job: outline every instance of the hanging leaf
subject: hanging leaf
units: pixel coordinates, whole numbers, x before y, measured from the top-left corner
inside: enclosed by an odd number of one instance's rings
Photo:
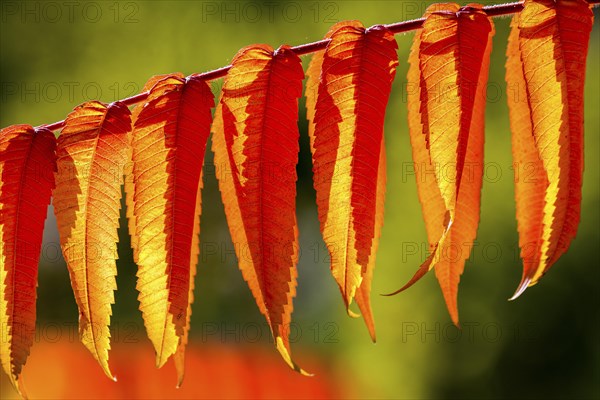
[[[128,161],[125,168],[125,179],[124,188],[126,200],[126,213],[128,224],[128,228],[131,240],[131,245],[133,252],[134,261],[137,265],[138,248],[137,247],[136,220],[133,213],[134,212],[133,199],[134,192],[133,175],[133,157],[132,153],[133,149],[130,142],[129,151]],[[152,76],[145,84],[141,92],[149,92],[155,85],[155,84],[164,79],[171,76],[167,74]],[[144,106],[147,103],[143,102],[135,106],[132,113],[132,121],[135,122]],[[133,135],[131,135],[129,139],[133,139]]]
[[[485,89],[487,81],[491,40],[494,30],[491,20],[482,10],[480,5],[472,4],[462,8],[454,3],[431,5],[426,12],[423,28],[416,33],[409,60],[410,64],[408,76],[408,118],[419,196],[426,225],[431,254],[408,284],[399,291],[412,285],[429,270],[434,268],[453,322],[458,325],[457,293],[459,281],[476,235],[479,218],[481,184],[482,184]]]
[[[140,306],[148,334],[157,354],[157,366],[162,367],[170,356],[178,352],[176,359],[179,386],[183,378],[183,354],[189,327],[193,286],[199,249],[198,242],[200,206],[201,173],[206,143],[210,130],[211,112],[214,102],[209,86],[200,78],[184,78],[180,73],[159,79],[152,79],[146,86],[151,90],[144,106],[135,110],[132,146],[132,185],[129,185],[128,206],[133,212],[135,220],[131,234],[138,271],[138,284]]]
[[[314,56],[307,72],[308,79],[306,93],[315,186],[321,230],[331,258],[331,271],[339,287],[349,313],[353,315],[349,308],[354,297],[365,318],[370,334],[375,342],[375,331],[369,299],[372,272],[375,264],[375,256],[383,220],[383,208],[385,188],[385,149],[383,143],[383,130],[385,111],[397,65],[397,45],[392,33],[382,26],[374,26],[366,30],[358,20],[335,24],[325,38],[331,38],[325,51]]]
[[[131,124],[129,108],[119,102],[108,105],[94,101],[78,106],[67,118],[58,140],[56,187],[54,191],[54,206],[63,254],[69,270],[71,283],[79,310],[79,331],[81,340],[101,366],[108,377],[115,379],[110,371],[108,363],[108,352],[110,348],[110,320],[116,287],[116,264],[121,191],[124,169],[127,159]]]
[[[275,50],[265,44],[245,47],[236,55],[224,83],[221,99],[216,111],[213,129],[213,147],[220,188],[232,239],[235,246],[239,267],[272,331],[277,348],[286,362],[294,369],[303,372],[291,359],[288,339],[296,284],[298,253],[297,224],[295,210],[299,131],[297,126],[298,112],[297,108],[302,89],[303,72],[299,58],[287,45]]]
[[[376,338],[370,293],[383,218],[386,183],[385,112],[398,63],[395,33],[417,30],[408,62],[408,120],[418,192],[427,231],[429,255],[410,280],[393,295],[411,286],[434,268],[452,321],[458,326],[458,285],[477,233],[482,189],[485,95],[494,29],[490,16],[513,14],[506,67],[515,177],[516,209],[523,274],[512,301],[537,282],[568,249],[577,232],[581,212],[583,167],[583,103],[586,60],[596,0],[528,0],[491,6],[438,3],[427,8],[425,18],[366,29],[359,21],[344,21],[333,26],[322,41],[274,50],[265,44],[244,47],[226,67],[185,78],[181,73],[151,77],[140,94],[108,105],[97,101],[83,103],[64,120],[39,128],[19,124],[0,131],[0,363],[17,392],[26,397],[22,374],[35,334],[36,287],[45,216],[52,192],[61,245],[78,307],[80,338],[109,377],[110,324],[114,298],[121,187],[124,182],[131,245],[137,272],[140,310],[160,368],[173,356],[178,388],[183,380],[199,250],[202,170],[214,99],[207,81],[226,77],[212,128],[214,159],[221,194],[240,269],[272,333],[277,349],[290,368],[307,375],[291,358],[290,333],[299,257],[296,193],[299,134],[297,108],[304,76],[299,55],[316,52],[306,73],[306,108],[320,229],[331,259],[330,267],[350,317],[358,317],[351,303],[355,301],[374,342]],[[58,141],[51,131],[64,127]]]
[[[25,396],[21,375],[22,368],[26,361],[34,339],[36,315],[36,294],[39,260],[42,242],[43,230],[54,182],[56,140],[52,132],[43,128],[35,129],[27,125],[16,125],[0,130],[0,208],[1,212],[0,231],[0,358],[3,369],[20,395]]]
[[[519,241],[524,268],[521,283],[512,299],[517,298],[527,287],[535,284],[568,248],[576,233],[580,218],[582,177],[583,173],[583,102],[586,59],[590,34],[593,26],[593,14],[588,3],[582,0],[535,0],[526,0],[522,13],[513,19],[507,54],[506,77],[509,90],[509,103],[514,163],[516,170],[515,184]]]

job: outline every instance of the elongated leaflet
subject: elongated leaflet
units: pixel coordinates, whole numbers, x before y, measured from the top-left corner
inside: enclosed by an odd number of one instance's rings
[[[576,233],[580,218],[582,177],[583,173],[583,94],[585,78],[585,66],[589,39],[593,23],[593,15],[586,1],[580,0],[560,0],[556,2],[548,0],[526,0],[522,14],[513,18],[507,53],[506,80],[514,95],[508,96],[513,146],[513,158],[518,169],[528,168],[533,174],[515,179],[515,191],[520,248],[523,261],[523,274],[521,282],[513,298],[517,297],[529,286],[534,285],[568,248]]]
[[[382,26],[376,26],[366,29],[357,21],[346,21],[334,25],[326,37],[331,39],[325,51],[314,56],[307,72],[308,79],[306,93],[315,186],[321,230],[331,257],[331,271],[339,287],[348,311],[352,315],[349,307],[355,296],[372,337],[375,341],[375,331],[369,298],[372,273],[375,265],[375,256],[383,220],[383,208],[385,188],[385,153],[383,130],[385,110],[397,64],[396,42],[392,33]]]
[[[17,125],[0,130],[0,137],[0,293],[0,358],[3,370],[9,377],[14,387],[22,396],[26,395],[20,376],[34,340],[36,315],[36,293],[39,261],[43,230],[54,182],[56,141],[53,133],[46,129],[35,129],[27,125]]]
[[[409,60],[408,87],[410,88],[408,97],[409,127],[419,195],[426,225],[431,254],[418,271],[415,276],[401,291],[413,284],[429,270],[434,268],[453,322],[458,325],[457,297],[459,281],[476,235],[479,219],[481,183],[482,185],[485,94],[491,48],[491,39],[494,33],[492,21],[482,10],[480,5],[472,4],[461,8],[454,3],[430,5],[426,13],[423,28],[416,33]]]
[[[221,99],[217,108],[213,128],[213,147],[220,188],[230,231],[236,250],[239,267],[272,331],[277,349],[292,368],[304,372],[292,362],[288,338],[296,286],[298,252],[297,226],[295,208],[298,150],[298,102],[302,89],[303,71],[298,57],[285,45],[275,51],[265,44],[245,47],[236,55],[224,84]]]
[[[132,179],[128,189],[128,205],[131,209],[135,222],[129,224],[132,231],[135,259],[138,265],[138,284],[140,306],[148,335],[155,348],[157,366],[162,367],[171,355],[177,354],[178,385],[183,379],[183,352],[187,339],[194,281],[199,248],[198,243],[202,168],[206,144],[210,130],[211,109],[214,104],[213,96],[206,82],[198,78],[185,78],[180,74],[150,79],[151,90],[144,106],[135,110],[132,146]]]

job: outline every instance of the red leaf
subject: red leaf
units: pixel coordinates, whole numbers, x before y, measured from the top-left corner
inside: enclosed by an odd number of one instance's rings
[[[263,44],[244,48],[236,55],[224,83],[221,99],[216,111],[213,129],[213,147],[219,183],[226,214],[240,269],[272,331],[277,349],[292,368],[304,372],[291,361],[288,336],[296,284],[298,254],[297,227],[295,208],[298,150],[298,99],[301,95],[303,74],[300,59],[285,45],[276,51]]]
[[[397,46],[393,34],[381,25],[366,30],[358,21],[336,23],[326,37],[331,39],[325,51],[314,56],[307,72],[308,78],[306,94],[315,186],[321,230],[331,257],[331,271],[339,287],[348,311],[352,315],[349,306],[355,297],[372,337],[375,342],[375,331],[369,299],[371,280],[382,223],[385,188],[385,150],[383,136],[385,110],[397,64]]]
[[[0,208],[2,217],[0,223],[0,335],[0,358],[3,368],[17,391],[24,396],[25,394],[20,375],[29,353],[35,334],[37,277],[43,230],[54,182],[56,140],[52,132],[43,128],[35,129],[27,125],[17,125],[0,130]]]

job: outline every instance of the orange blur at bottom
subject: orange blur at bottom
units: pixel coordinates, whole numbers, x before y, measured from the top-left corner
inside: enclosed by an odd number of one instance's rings
[[[155,355],[150,342],[136,343],[116,343],[110,353],[110,366],[118,381],[114,382],[106,377],[97,363],[80,342],[64,340],[56,343],[43,342],[35,343],[23,374],[27,392],[29,398],[77,399],[104,398],[114,399],[155,398],[183,399],[198,398],[337,398],[350,396],[347,387],[342,391],[332,378],[332,373],[315,358],[305,358],[315,376],[307,377],[291,370],[269,346],[263,344],[250,347],[205,343],[200,345],[190,344],[186,353],[186,370],[184,384],[177,390],[175,369],[171,361],[162,369],[155,368]],[[0,399],[19,399],[6,375],[0,372]]]

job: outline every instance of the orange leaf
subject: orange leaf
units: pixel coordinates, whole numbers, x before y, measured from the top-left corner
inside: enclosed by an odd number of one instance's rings
[[[116,264],[121,192],[124,168],[127,160],[131,124],[129,108],[119,102],[108,105],[94,101],[78,106],[67,118],[58,140],[56,185],[53,201],[63,254],[69,270],[72,285],[79,311],[79,329],[81,340],[101,366],[108,377],[114,379],[109,369],[108,360],[110,333],[109,327],[116,286]]]
[[[265,44],[245,47],[236,55],[224,83],[221,99],[216,111],[213,127],[213,147],[220,189],[233,242],[235,246],[239,267],[272,331],[278,351],[291,367],[302,372],[291,360],[288,336],[296,285],[298,252],[297,225],[295,207],[299,134],[297,124],[298,112],[297,107],[302,88],[303,72],[299,57],[285,45],[275,51]]]
[[[494,30],[491,20],[481,9],[481,5],[471,4],[462,8],[454,3],[432,5],[427,11],[423,28],[416,33],[409,60],[410,64],[408,76],[408,109],[409,125],[419,196],[426,225],[431,254],[414,277],[402,290],[408,287],[434,267],[450,314],[454,323],[458,324],[457,294],[459,281],[476,235],[479,218],[483,163],[485,88],[487,81],[491,40]]]
[[[15,388],[21,395],[25,395],[20,374],[28,356],[35,334],[37,277],[43,230],[54,181],[56,140],[52,132],[46,129],[35,129],[27,125],[17,125],[0,130],[0,208],[2,217],[0,225],[0,359],[3,368]]]
[[[335,24],[326,37],[331,39],[325,51],[314,56],[307,71],[308,79],[306,93],[315,187],[322,233],[331,257],[331,271],[340,289],[347,309],[355,298],[364,316],[371,336],[375,341],[375,331],[369,299],[371,280],[380,233],[383,222],[383,208],[385,188],[385,153],[383,134],[385,110],[397,64],[397,45],[392,33],[382,26],[375,26],[366,30],[357,20]]]
[[[580,218],[581,192],[583,169],[583,100],[585,65],[589,39],[593,23],[593,14],[588,3],[582,0],[568,1],[526,0],[521,14],[514,17],[507,52],[506,78],[510,92],[509,101],[514,163],[518,173],[515,180],[519,242],[524,266],[522,280],[512,299],[516,298],[529,286],[534,285],[568,248],[576,233]]]
[[[130,223],[135,259],[138,265],[138,284],[140,306],[148,335],[157,353],[156,364],[161,368],[170,356],[178,352],[178,385],[183,379],[183,349],[187,340],[193,287],[199,248],[198,243],[200,208],[201,173],[206,143],[210,132],[211,108],[215,104],[208,83],[198,78],[185,78],[180,74],[157,78],[152,78],[146,87],[152,89],[143,107],[138,107],[134,113],[134,128],[132,144],[132,182],[128,188],[128,206],[133,212],[134,223]]]

